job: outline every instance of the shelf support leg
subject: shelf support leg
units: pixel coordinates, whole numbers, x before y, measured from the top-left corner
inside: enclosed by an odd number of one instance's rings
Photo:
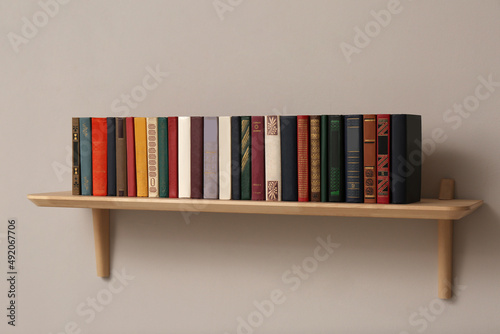
[[[452,296],[452,263],[453,241],[453,220],[438,220],[438,297],[441,299],[450,299]],[[442,200],[450,200],[454,198],[455,187],[455,183],[454,179],[442,179],[440,184],[439,199]]]
[[[98,277],[110,277],[110,209],[92,209],[95,249],[96,262],[97,274]]]

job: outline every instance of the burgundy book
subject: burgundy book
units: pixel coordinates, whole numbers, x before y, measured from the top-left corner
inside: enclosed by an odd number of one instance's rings
[[[298,201],[305,202],[309,201],[310,188],[309,187],[310,183],[309,182],[309,116],[306,115],[302,116],[297,116],[297,157],[298,163],[297,167],[298,175]]]
[[[364,203],[376,203],[376,173],[377,169],[376,164],[376,159],[377,155],[376,150],[376,139],[377,135],[376,126],[377,128],[376,119],[376,115],[363,115],[363,161]]]
[[[390,138],[390,114],[382,114],[377,116],[377,203],[385,204],[389,204],[390,197],[389,193],[390,179],[390,152],[389,148]]]
[[[203,146],[204,132],[203,117],[191,117],[191,198],[195,199],[199,199],[203,198],[203,152],[204,144]]]
[[[264,131],[264,116],[252,116],[251,119],[251,186],[252,184],[251,200],[265,200],[265,164],[264,141],[265,136]]]
[[[134,121],[134,117],[127,117],[126,122],[127,160],[127,195],[130,197],[136,197],[137,195],[136,181],[135,158],[135,142]]]
[[[178,198],[178,117],[168,117],[168,153],[169,175],[169,198]]]

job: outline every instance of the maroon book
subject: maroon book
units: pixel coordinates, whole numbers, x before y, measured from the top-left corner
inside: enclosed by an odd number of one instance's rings
[[[191,117],[191,198],[195,199],[199,199],[203,198],[203,173],[204,169],[203,162],[203,149],[204,147],[203,142],[204,134],[203,117]]]
[[[178,198],[178,117],[168,117],[168,148],[169,182],[169,198]]]
[[[251,183],[252,185],[251,200],[265,200],[265,161],[264,142],[265,138],[264,131],[264,116],[252,116],[251,119]]]
[[[137,196],[136,183],[135,157],[135,142],[134,121],[134,117],[127,117],[126,122],[127,158],[127,194],[129,197],[133,197]]]

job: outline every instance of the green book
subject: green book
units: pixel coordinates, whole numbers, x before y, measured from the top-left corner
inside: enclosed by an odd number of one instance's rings
[[[329,202],[341,202],[345,201],[344,172],[344,126],[343,117],[340,115],[328,115],[328,165],[329,175],[328,190]]]
[[[168,164],[168,140],[167,117],[158,117],[157,121],[158,123],[158,155],[159,185],[159,197],[168,197],[169,189],[169,182],[168,177],[169,173]]]
[[[250,127],[251,121],[250,116],[242,116],[241,119],[241,200],[250,200],[251,198],[251,138]]]
[[[328,116],[322,114],[320,124],[320,160],[321,176],[320,180],[321,186],[321,202],[328,202]]]

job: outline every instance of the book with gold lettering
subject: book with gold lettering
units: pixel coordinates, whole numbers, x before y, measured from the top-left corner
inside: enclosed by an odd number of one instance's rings
[[[390,142],[390,114],[381,114],[377,116],[377,203],[385,204],[389,204],[390,196],[390,148],[389,150]]]
[[[91,196],[93,194],[92,183],[92,134],[91,117],[79,118],[80,144],[80,149],[79,153],[80,157],[80,169],[81,195]]]
[[[148,197],[148,175],[147,152],[147,145],[146,122],[146,117],[134,117],[135,129],[135,149],[136,169],[137,191],[137,197]]]
[[[159,197],[158,176],[158,140],[157,121],[157,117],[149,117],[146,119],[147,133],[147,148],[148,188],[148,197]]]
[[[320,153],[321,155],[320,146],[320,116],[315,115],[311,115],[309,120],[310,124],[310,148],[309,152],[310,156],[310,201],[315,202],[319,202],[321,199],[321,178]]]
[[[241,200],[251,200],[251,135],[251,121],[250,116],[241,116]]]
[[[80,143],[79,136],[80,138],[79,122],[79,118],[72,118],[72,162],[72,195],[81,195],[80,176]]]
[[[346,168],[346,202],[357,203],[362,203],[364,199],[363,196],[363,119],[362,115],[349,115],[345,117],[345,158]]]
[[[345,158],[344,154],[345,150],[344,131],[344,117],[341,115],[328,115],[328,193],[328,202],[341,202],[345,201]]]
[[[265,192],[265,170],[264,133],[264,116],[251,116],[251,182],[252,188],[251,199],[254,200],[265,200],[266,197]]]
[[[363,171],[364,187],[364,203],[377,203],[376,191],[377,165],[376,167],[377,131],[377,115],[363,115],[363,139],[364,143],[363,150],[364,159],[363,161],[364,167]]]
[[[281,201],[282,197],[281,190],[282,192],[281,167],[281,144],[280,117],[277,115],[265,116],[265,175],[266,197],[266,201]]]
[[[306,202],[310,200],[309,194],[310,190],[309,175],[309,116],[305,115],[300,115],[302,116],[297,116],[297,154],[298,190],[298,201],[306,201]]]

